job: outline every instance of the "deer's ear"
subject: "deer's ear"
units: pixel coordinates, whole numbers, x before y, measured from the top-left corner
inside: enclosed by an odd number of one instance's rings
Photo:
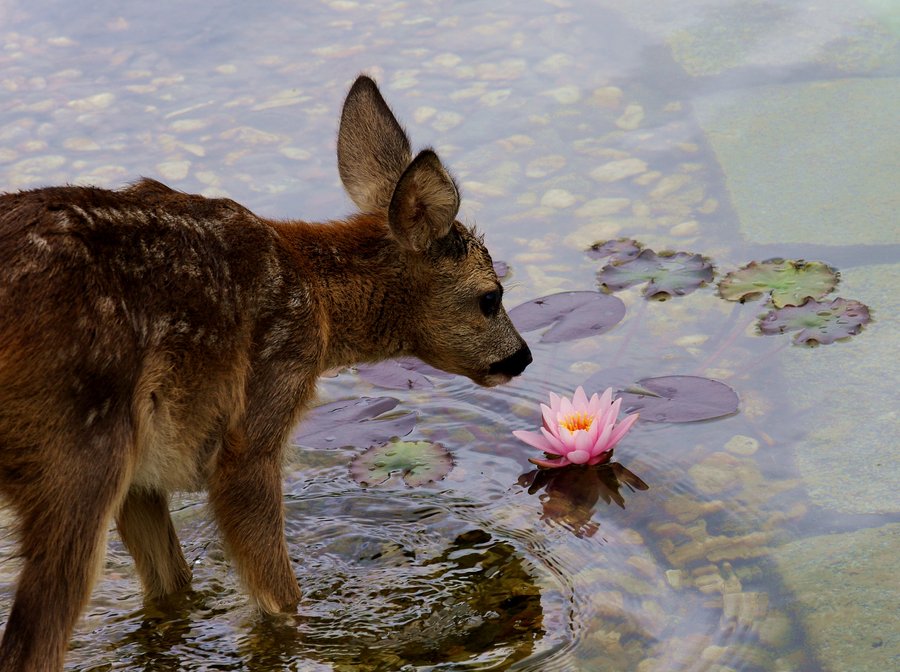
[[[344,104],[338,138],[338,166],[341,179],[350,197],[363,212],[387,212],[395,186],[410,162],[411,152],[409,139],[381,95],[375,82],[367,76],[360,76],[350,89]]]
[[[426,149],[419,153],[399,179],[390,202],[388,214],[388,223],[393,234],[401,244],[411,250],[422,251],[433,241],[448,235],[459,208],[460,197],[455,182],[432,150]]]

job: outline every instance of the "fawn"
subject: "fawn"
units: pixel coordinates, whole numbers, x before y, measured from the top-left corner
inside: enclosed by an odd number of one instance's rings
[[[103,562],[111,518],[134,561],[147,600],[156,600],[187,588],[191,577],[168,511],[169,492],[208,489],[209,504],[244,585],[263,612],[294,612],[301,597],[284,540],[281,474],[282,455],[290,430],[313,398],[318,375],[333,367],[408,355],[486,386],[508,382],[531,362],[531,353],[501,305],[503,291],[481,238],[457,221],[459,189],[432,149],[412,157],[409,140],[371,79],[360,75],[346,96],[338,136],[338,167],[343,184],[360,212],[346,219],[324,223],[264,220],[233,201],[183,194],[147,178],[119,191],[68,185],[0,195],[0,491],[17,516],[23,566],[0,649],[0,670],[46,672],[62,668],[68,640]]]

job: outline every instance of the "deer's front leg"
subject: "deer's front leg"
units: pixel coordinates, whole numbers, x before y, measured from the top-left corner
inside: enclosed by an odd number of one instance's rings
[[[262,610],[272,613],[295,611],[301,596],[289,559],[284,534],[284,516],[282,498],[281,463],[281,437],[273,438],[270,445],[249,445],[245,429],[235,429],[227,435],[216,467],[210,481],[209,495],[211,505],[230,554],[245,585]]]

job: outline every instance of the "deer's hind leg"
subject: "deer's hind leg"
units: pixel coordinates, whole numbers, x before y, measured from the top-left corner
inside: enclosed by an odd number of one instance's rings
[[[146,600],[155,600],[177,592],[188,586],[191,580],[191,572],[186,562],[169,513],[167,497],[162,491],[133,486],[129,491],[116,518],[119,534],[133,558],[142,583]]]
[[[130,475],[132,431],[130,421],[123,415],[65,435],[61,431],[44,443],[16,452],[29,456],[19,461],[14,470],[4,469],[3,486],[17,512],[20,526],[20,554],[24,562],[0,650],[0,669],[4,672],[46,672],[61,670],[71,633],[90,595],[93,584],[105,557],[107,532],[112,519],[126,492]]]

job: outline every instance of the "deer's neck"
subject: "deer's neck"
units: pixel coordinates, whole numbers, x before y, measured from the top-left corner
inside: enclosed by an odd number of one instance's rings
[[[373,216],[357,216],[348,220],[318,224],[288,224],[283,234],[289,245],[304,285],[311,295],[325,348],[323,366],[328,368],[384,359],[410,353],[413,347],[409,320],[414,313],[414,284],[403,250],[389,237],[385,224]]]

